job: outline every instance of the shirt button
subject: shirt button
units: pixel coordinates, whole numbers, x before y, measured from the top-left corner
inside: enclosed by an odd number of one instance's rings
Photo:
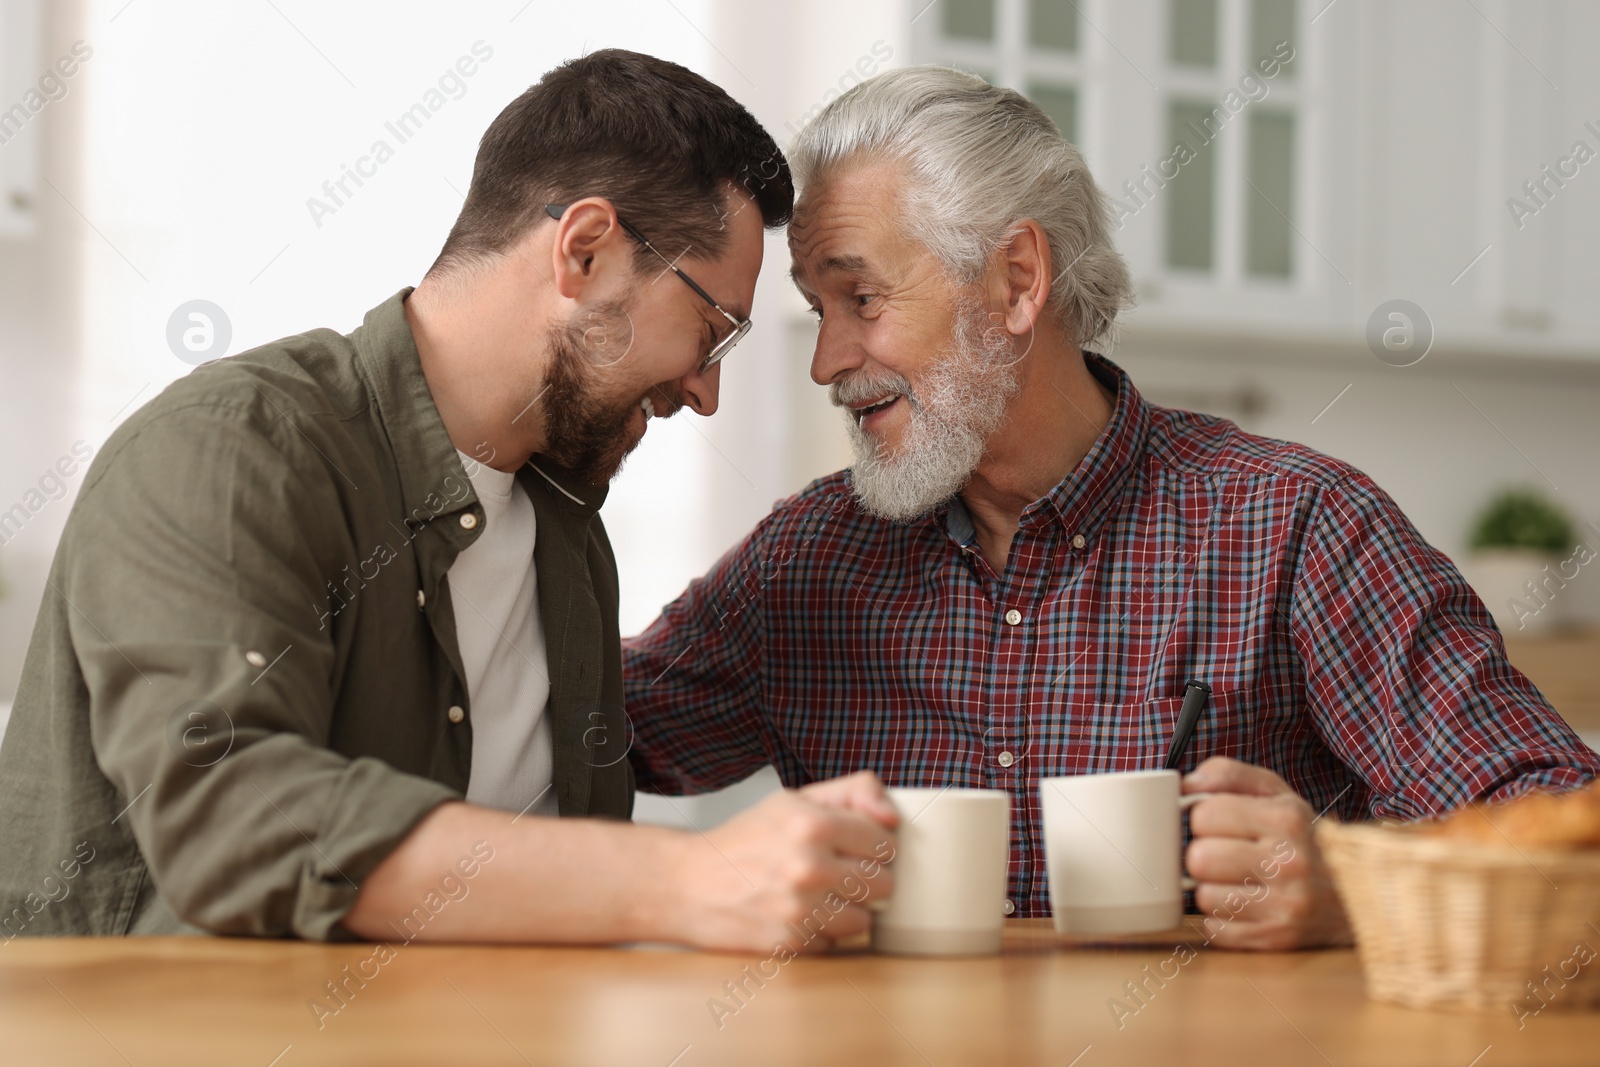
[[[1006,899],[1004,903],[1004,913],[1009,916],[1014,914],[1016,909],[1012,900]]]
[[[1075,549],[1083,549],[1086,545],[1086,538],[1081,534],[1077,534],[1072,537],[1071,543]]]
[[[255,650],[250,650],[245,653],[245,659],[250,666],[260,669],[267,665],[267,659],[263,654]]]
[[[998,754],[997,760],[1003,768],[1012,766],[1015,761],[1013,754],[1009,751],[1003,751]]]
[[[1015,626],[1019,624],[1022,620],[1022,614],[1016,609],[1009,609],[1004,616],[1004,620],[1008,625]]]
[[[420,610],[425,608],[426,600],[425,592],[419,589],[416,596],[417,605]]]
[[[460,516],[459,521],[461,527],[469,531],[475,529],[478,524],[478,518],[476,514],[472,512],[465,512]]]
[[[465,714],[464,709],[458,705],[453,705],[448,710],[447,716],[450,722],[454,724],[459,724],[464,720]]]

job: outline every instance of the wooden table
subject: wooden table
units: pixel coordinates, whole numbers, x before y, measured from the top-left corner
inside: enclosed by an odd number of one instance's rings
[[[769,979],[736,1002],[725,988],[765,959],[674,950],[402,946],[384,963],[367,963],[365,987],[350,980],[346,1004],[319,1019],[307,1002],[326,995],[325,984],[373,957],[373,947],[223,939],[17,940],[0,947],[0,1064],[233,1065],[292,1067],[315,1064],[624,1064],[651,1067],[703,1065],[963,1064],[1140,1065],[1377,1064],[1494,1067],[1516,1064],[1594,1064],[1600,1057],[1600,1014],[1564,1015],[1548,1009],[1519,1028],[1510,1010],[1483,1015],[1417,1011],[1367,1000],[1353,951],[1237,955],[1197,947],[1186,964],[1174,960],[1174,935],[1129,947],[1079,947],[1057,938],[1044,919],[1011,922],[1002,956],[965,960],[912,960],[852,951],[765,965]],[[1126,991],[1128,981],[1149,989],[1137,1002]],[[1164,986],[1145,977],[1165,966]],[[1109,1003],[1123,1003],[1119,1027]]]

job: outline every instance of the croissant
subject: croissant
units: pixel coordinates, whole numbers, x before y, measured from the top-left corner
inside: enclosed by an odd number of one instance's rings
[[[1425,832],[1441,837],[1503,847],[1569,849],[1600,848],[1600,779],[1583,788],[1562,794],[1543,792],[1530,793],[1506,802],[1490,804],[1475,802],[1425,827]]]

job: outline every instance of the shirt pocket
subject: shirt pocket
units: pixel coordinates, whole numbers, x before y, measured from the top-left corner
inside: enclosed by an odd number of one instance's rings
[[[1190,740],[1179,760],[1178,770],[1187,773],[1209,757],[1224,756],[1247,762],[1255,762],[1255,728],[1263,710],[1272,702],[1270,691],[1251,686],[1213,692],[1201,712]],[[1159,759],[1162,766],[1175,733],[1184,698],[1179,696],[1148,703],[1144,711],[1159,731]]]
[[[1163,767],[1183,703],[1181,694],[1169,698],[1135,703],[1108,703],[1068,702],[1059,706],[1030,738],[1027,752],[1039,777],[1155,769]],[[1178,766],[1185,773],[1205,759],[1220,755],[1253,763],[1256,750],[1256,723],[1278,705],[1275,692],[1257,687],[1240,687],[1212,693]]]

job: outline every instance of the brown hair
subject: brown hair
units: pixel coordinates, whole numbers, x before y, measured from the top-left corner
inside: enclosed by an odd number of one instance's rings
[[[740,186],[753,197],[767,228],[785,225],[792,211],[794,190],[787,161],[769,134],[746,109],[716,85],[681,65],[631,51],[607,49],[561,64],[506,107],[490,125],[481,140],[466,201],[430,273],[466,266],[506,249],[543,217],[545,205],[600,195],[669,257],[687,251],[702,258],[719,255],[727,243],[724,185]],[[640,263],[654,258],[640,247]]]

